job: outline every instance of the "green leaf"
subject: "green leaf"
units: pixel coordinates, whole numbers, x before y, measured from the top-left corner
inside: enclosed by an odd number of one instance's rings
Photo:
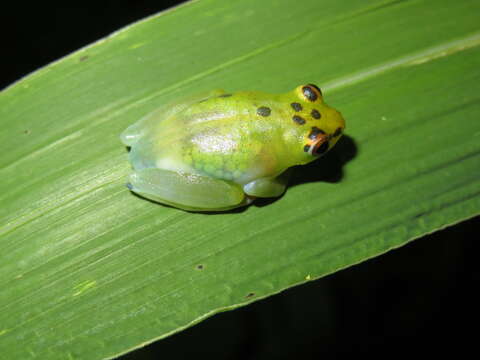
[[[3,357],[14,359],[107,359],[177,332],[221,311],[232,309],[371,258],[423,235],[480,213],[480,85],[479,1],[367,1],[305,0],[294,5],[291,1],[236,1],[200,0],[143,20],[32,74],[3,91],[0,98],[1,137],[0,282],[0,346]],[[130,167],[118,136],[125,127],[162,104],[213,88],[283,92],[308,81],[322,86],[327,102],[341,111],[347,120],[347,136],[324,158],[314,164],[296,169],[296,176],[286,195],[274,202],[261,202],[241,211],[212,215],[189,213],[148,202],[132,195],[124,186]]]

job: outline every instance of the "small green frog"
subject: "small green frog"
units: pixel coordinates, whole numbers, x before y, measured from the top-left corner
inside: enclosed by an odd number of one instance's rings
[[[345,121],[340,113],[324,103],[321,91],[317,86],[309,84],[300,86],[285,94],[270,94],[253,91],[226,93],[220,90],[214,91],[207,95],[186,101],[157,110],[127,128],[121,135],[121,140],[130,149],[129,158],[134,170],[127,185],[130,190],[148,199],[189,211],[222,211],[247,205],[258,197],[279,197],[285,190],[288,179],[288,170],[292,166],[311,162],[331,149],[341,136],[345,127]]]

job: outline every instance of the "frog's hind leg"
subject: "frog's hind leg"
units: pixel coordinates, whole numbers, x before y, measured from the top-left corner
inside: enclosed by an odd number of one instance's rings
[[[206,100],[212,97],[220,96],[225,94],[224,90],[217,89],[205,93],[197,94],[175,102],[166,104],[149,113],[123,131],[120,137],[123,144],[129,147],[134,145],[145,135],[146,129],[152,129],[154,124],[158,124],[164,120],[178,113],[192,104]]]
[[[147,168],[134,172],[130,177],[130,183],[127,185],[131,191],[151,200],[183,209],[193,211],[222,211],[246,205],[250,202],[239,185],[221,180],[194,174],[183,173],[155,168]]]
[[[136,122],[131,125],[122,132],[120,136],[120,139],[125,146],[131,147],[136,144],[137,144],[140,139],[146,135],[152,124],[159,123],[169,116],[173,114],[176,109],[170,109],[170,111],[167,107],[163,107],[148,114]]]

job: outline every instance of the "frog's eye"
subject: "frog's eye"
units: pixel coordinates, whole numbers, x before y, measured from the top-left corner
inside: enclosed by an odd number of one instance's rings
[[[320,89],[316,85],[310,84],[309,84],[301,87],[301,93],[304,99],[310,102],[315,102],[320,98],[322,97],[322,93]]]
[[[311,152],[312,155],[317,156],[323,155],[324,153],[328,151],[329,147],[329,141],[327,140],[323,140],[325,141],[318,141],[314,144],[313,145],[312,144],[313,148]]]
[[[319,156],[325,153],[329,148],[329,141],[330,137],[322,130],[316,127],[312,127],[311,131],[308,135],[308,140],[312,140],[310,141],[304,147],[304,151],[308,153],[313,156]]]
[[[325,138],[324,138],[314,143],[305,145],[304,147],[304,151],[313,156],[318,156],[322,155],[329,150],[329,141]]]

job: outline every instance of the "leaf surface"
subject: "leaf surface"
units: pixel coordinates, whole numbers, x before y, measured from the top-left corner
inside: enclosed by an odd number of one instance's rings
[[[293,6],[291,1],[237,1],[204,0],[192,2],[141,21],[41,69],[9,87],[0,93],[1,142],[0,169],[0,348],[7,359],[107,359],[183,329],[221,311],[237,307],[374,257],[413,239],[480,213],[480,86],[479,1],[383,1],[341,2],[333,0],[305,0]],[[280,200],[261,202],[241,211],[210,215],[189,213],[148,202],[132,195],[124,185],[131,166],[118,136],[124,128],[162,104],[215,88],[285,92],[304,82],[321,85],[328,103],[341,111],[347,122],[347,134],[328,155],[311,165],[297,168],[290,188]]]

